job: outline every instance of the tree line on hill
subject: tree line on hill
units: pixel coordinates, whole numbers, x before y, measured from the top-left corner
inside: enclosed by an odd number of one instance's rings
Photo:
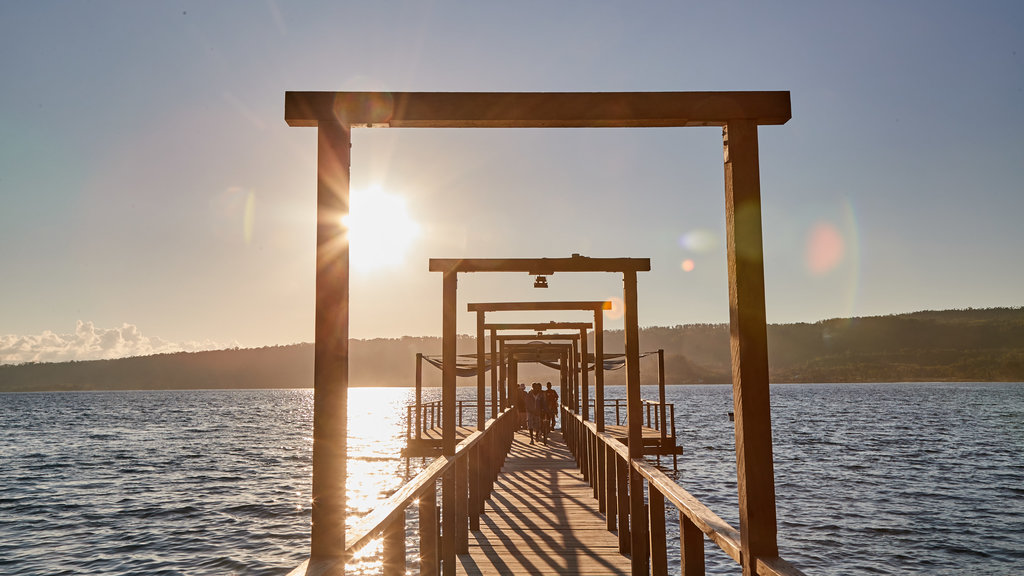
[[[1024,307],[935,311],[768,326],[770,380],[779,383],[942,381],[1024,381]],[[307,343],[259,348],[166,354],[110,360],[0,365],[0,391],[246,388],[311,388],[313,380],[313,345]],[[641,328],[640,351],[664,350],[666,380],[668,384],[730,383],[729,325],[723,323]],[[436,337],[406,337],[350,341],[350,383],[355,386],[413,386],[417,353],[440,355],[442,341]],[[659,373],[656,354],[641,360],[641,377],[644,384],[656,384]],[[543,367],[523,368],[520,372],[523,380],[554,380],[558,373]],[[605,337],[606,353],[622,353],[623,331],[608,331]],[[424,386],[439,386],[440,371],[424,362]],[[456,345],[460,354],[475,352],[475,338],[461,334]],[[624,370],[606,372],[607,385],[624,384]],[[475,385],[475,378],[462,378],[460,384]]]

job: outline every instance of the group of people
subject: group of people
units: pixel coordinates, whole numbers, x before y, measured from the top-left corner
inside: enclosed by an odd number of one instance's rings
[[[536,441],[542,441],[547,445],[550,430],[555,426],[558,410],[558,393],[552,387],[551,381],[546,384],[546,390],[544,390],[539,382],[534,382],[528,392],[525,388],[525,384],[520,383],[517,392],[516,404],[519,415],[519,429],[528,428],[531,437],[530,444],[535,444]]]

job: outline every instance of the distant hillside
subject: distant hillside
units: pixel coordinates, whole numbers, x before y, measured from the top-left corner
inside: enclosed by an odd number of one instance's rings
[[[770,371],[772,382],[993,381],[1024,381],[1024,307],[920,312],[887,316],[768,326]],[[286,346],[158,355],[114,360],[12,365],[0,365],[0,391],[232,388],[299,388],[313,386],[313,344],[298,344]],[[726,323],[642,328],[640,336],[641,351],[665,350],[666,378],[670,384],[701,383],[726,383],[730,381],[729,327]],[[350,380],[354,386],[411,386],[414,382],[416,353],[439,355],[442,341],[435,337],[405,337],[394,339],[351,340],[350,347]],[[640,362],[643,382],[657,382],[657,360],[653,355]],[[605,338],[607,353],[623,351],[622,331],[610,331]],[[556,373],[545,368],[523,369],[523,379],[552,379]],[[424,363],[425,385],[439,385],[440,371]],[[476,349],[473,337],[459,336],[459,353],[471,353]],[[607,384],[624,384],[623,370],[606,373]],[[471,379],[460,379],[460,384],[476,383]]]

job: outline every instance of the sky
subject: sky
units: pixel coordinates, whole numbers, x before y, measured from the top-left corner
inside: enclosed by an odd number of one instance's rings
[[[1017,2],[581,2],[91,1],[12,0],[0,4],[0,363],[103,358],[183,350],[281,345],[313,341],[316,189],[316,129],[288,127],[283,119],[285,91],[790,91],[793,117],[786,125],[759,128],[767,315],[772,324],[925,310],[1024,306],[1024,4]],[[366,338],[441,334],[441,277],[426,267],[431,257],[650,257],[653,270],[640,274],[638,312],[641,326],[728,322],[721,129],[716,128],[648,129],[357,129],[353,131],[351,337]],[[622,296],[621,278],[613,274],[555,274],[542,292],[523,274],[462,274],[459,281],[459,310],[469,302],[524,300],[596,300]],[[539,317],[493,314],[488,321],[587,320],[570,314]],[[472,333],[475,319],[461,311],[457,330]],[[605,326],[621,328],[613,310]]]

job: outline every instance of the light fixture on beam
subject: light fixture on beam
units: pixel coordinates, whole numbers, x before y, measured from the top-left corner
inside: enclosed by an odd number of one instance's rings
[[[538,275],[534,283],[534,288],[547,288],[548,284],[546,276]]]

